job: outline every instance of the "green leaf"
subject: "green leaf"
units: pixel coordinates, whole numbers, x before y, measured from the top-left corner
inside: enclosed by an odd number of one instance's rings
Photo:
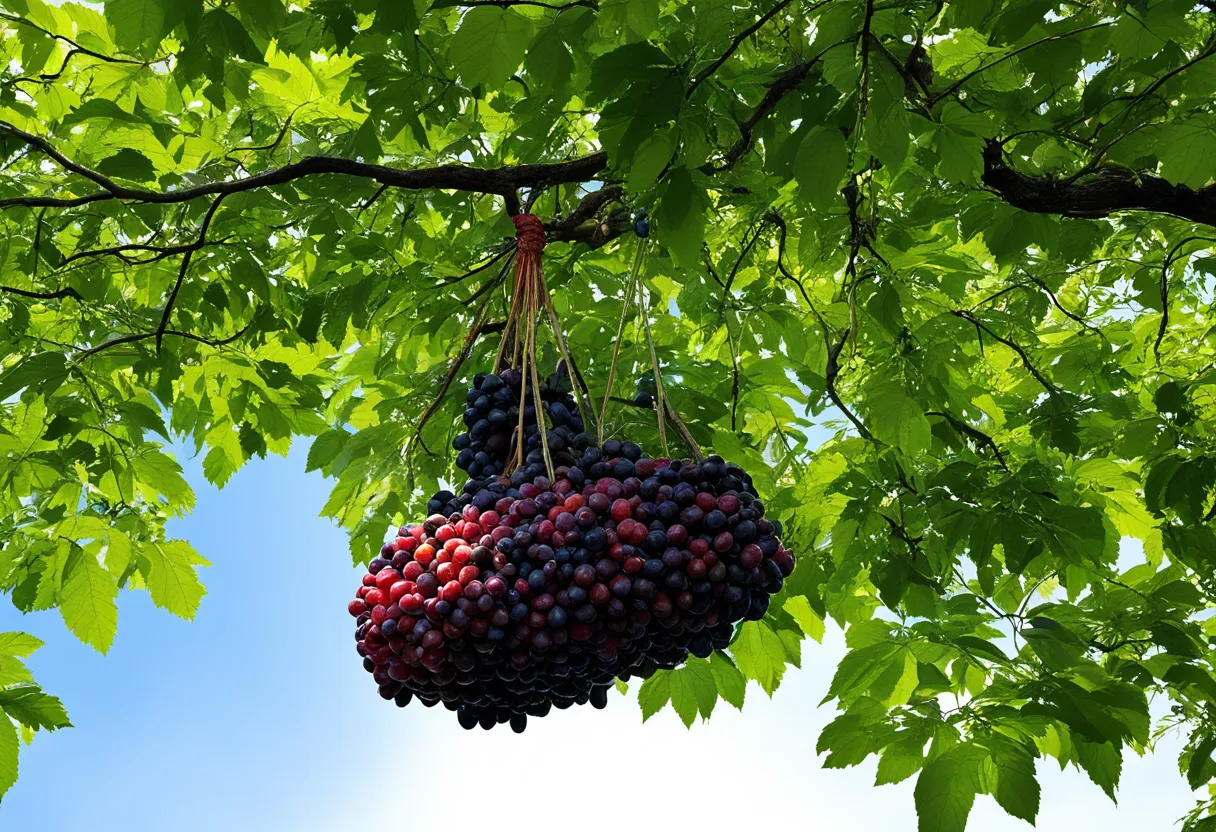
[[[97,163],[97,169],[106,175],[142,182],[154,181],[156,177],[155,169],[150,159],[137,151],[129,148],[125,148]]]
[[[870,410],[870,429],[875,436],[886,443],[898,446],[905,454],[916,455],[928,449],[931,439],[931,426],[923,408],[913,399],[909,397],[903,386],[897,382],[886,382],[872,389],[869,396]]]
[[[918,776],[914,791],[914,796],[918,820],[918,832],[964,832],[968,816],[979,788],[978,777],[979,766],[985,756],[983,750],[971,745],[960,745],[929,761]]]
[[[744,623],[731,646],[731,652],[739,669],[745,678],[757,681],[770,697],[779,684],[784,673],[788,653],[780,637],[763,622],[750,621]]]
[[[737,709],[742,709],[745,700],[746,688],[746,681],[736,666],[722,652],[716,651],[709,658],[710,669],[714,679],[718,695]]]
[[[1122,766],[1122,756],[1119,748],[1110,743],[1095,743],[1074,737],[1073,744],[1079,765],[1084,769],[1094,783],[1101,787],[1113,802],[1117,803],[1116,790],[1120,779]]]
[[[43,642],[32,635],[21,632],[6,632],[0,634],[0,655],[18,657],[22,658],[27,657],[43,646]]]
[[[1216,174],[1216,135],[1210,127],[1198,124],[1179,124],[1166,124],[1156,131],[1159,142],[1155,151],[1161,162],[1161,175],[1168,180],[1197,189],[1211,180]]]
[[[794,161],[794,175],[800,187],[800,192],[811,205],[820,210],[826,210],[837,202],[842,181],[847,173],[847,147],[844,137],[837,130],[825,128],[814,128],[803,138]]]
[[[1035,760],[1026,749],[1008,742],[1002,742],[992,747],[992,757],[997,773],[997,782],[994,796],[1000,806],[1010,814],[1034,825],[1040,805],[1040,788],[1035,776]]]
[[[982,160],[983,140],[975,136],[966,134],[942,125],[935,132],[935,142],[938,158],[936,172],[951,183],[969,185],[977,185],[982,168]]]
[[[704,191],[687,168],[677,167],[668,172],[660,202],[654,213],[655,220],[654,235],[671,250],[678,263],[686,267],[699,260],[704,227],[707,199]]]
[[[21,684],[0,689],[0,709],[25,726],[53,730],[72,726],[60,700],[56,697],[45,694],[39,686],[31,684]]]
[[[668,671],[658,671],[644,681],[639,690],[639,703],[642,707],[643,723],[660,710],[671,700],[671,694]]]
[[[793,617],[805,635],[813,639],[817,642],[821,642],[825,631],[825,623],[812,609],[806,596],[796,595],[787,598],[783,605],[783,609]]]
[[[875,786],[901,782],[919,771],[924,766],[924,756],[925,738],[914,732],[909,732],[900,739],[885,746],[879,761],[876,774]]]
[[[58,597],[61,614],[68,629],[82,641],[103,653],[107,653],[117,630],[116,584],[114,579],[96,559],[79,547],[73,547],[64,570],[63,583]]]
[[[165,16],[162,0],[105,0],[105,17],[114,28],[115,41],[120,48],[144,55],[143,47],[157,45],[165,32]]]
[[[18,776],[18,764],[19,742],[16,726],[0,713],[0,798],[13,786]]]
[[[154,603],[177,616],[188,619],[193,618],[206,591],[200,581],[195,567],[210,565],[195,552],[189,544],[180,540],[171,540],[161,543],[152,542],[140,548],[140,552],[149,565],[145,580]]]
[[[533,30],[530,21],[513,9],[482,6],[470,10],[463,18],[451,41],[450,56],[453,64],[465,83],[471,86],[482,85],[488,88],[497,88],[513,75],[522,61]]]

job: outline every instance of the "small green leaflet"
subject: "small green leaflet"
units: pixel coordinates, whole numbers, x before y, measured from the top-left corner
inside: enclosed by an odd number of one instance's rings
[[[638,697],[642,712],[644,722],[660,710],[670,699],[670,689],[668,679],[668,671],[658,671],[643,682],[639,690]]]
[[[103,653],[107,652],[114,638],[117,626],[116,581],[97,560],[79,547],[73,547],[64,570],[64,580],[59,592],[60,611],[67,627],[81,640]]]
[[[1116,790],[1120,779],[1122,767],[1122,755],[1120,749],[1110,743],[1095,743],[1074,737],[1073,743],[1079,764],[1086,772],[1092,781],[1102,788],[1112,801],[1117,803]]]
[[[731,652],[739,669],[746,678],[757,681],[765,692],[771,696],[781,682],[789,655],[787,649],[780,636],[765,623],[760,621],[748,621],[743,625],[731,646]]]
[[[151,542],[141,547],[140,552],[149,564],[149,570],[144,576],[153,600],[159,606],[180,617],[188,619],[193,618],[206,591],[200,581],[195,567],[209,565],[189,544],[181,540],[172,540],[161,543]]]

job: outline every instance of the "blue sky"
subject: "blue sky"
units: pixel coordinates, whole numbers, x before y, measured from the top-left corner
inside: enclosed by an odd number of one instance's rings
[[[915,832],[911,783],[873,788],[874,762],[842,771],[823,770],[813,749],[819,731],[833,716],[832,706],[818,707],[844,648],[839,632],[830,631],[823,645],[806,643],[802,670],[791,669],[772,701],[752,685],[742,715],[722,702],[712,721],[687,731],[669,709],[643,725],[635,701],[613,694],[608,710],[573,709],[533,722],[522,737],[505,730],[464,732],[447,711],[395,707],[380,700],[357,660],[346,603],[358,582],[342,531],[317,516],[329,489],[324,478],[304,472],[303,446],[285,459],[254,460],[220,492],[203,481],[198,460],[183,460],[199,501],[193,516],[173,523],[172,534],[189,539],[214,565],[203,572],[209,592],[194,623],[182,621],[154,608],[143,592],[120,597],[119,631],[110,654],[103,657],[68,634],[56,612],[23,616],[7,603],[0,607],[0,630],[25,629],[48,642],[29,662],[39,682],[66,702],[76,728],[38,737],[22,754],[20,781],[0,805],[0,829],[199,832],[259,830],[328,831],[396,820],[415,829],[483,823],[491,812],[496,832],[532,829],[554,822],[585,830],[747,828],[795,822],[806,828]],[[1127,759],[1118,808],[1082,774],[1039,763],[1044,798],[1038,830],[1169,829],[1193,801],[1175,766],[1180,743],[1172,738],[1152,757]],[[980,796],[968,829],[990,832],[1031,829]],[[527,790],[523,800],[507,797],[515,789]]]

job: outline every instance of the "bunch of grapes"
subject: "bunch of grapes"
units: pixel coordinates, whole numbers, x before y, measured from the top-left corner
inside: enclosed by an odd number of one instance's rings
[[[514,368],[507,368],[499,374],[479,374],[474,377],[474,386],[468,391],[463,419],[468,431],[454,438],[453,447],[457,452],[456,465],[474,481],[483,482],[505,472],[513,445],[513,435],[518,428],[520,409],[519,395],[524,373]],[[564,365],[560,365],[540,386],[540,396],[547,423],[551,425],[547,437],[551,454],[560,455],[568,451],[576,436],[584,431],[584,423],[575,401],[562,384],[566,379]],[[525,451],[541,451],[541,443],[532,382],[527,379],[523,406],[526,441]]]
[[[794,567],[793,555],[779,543],[780,525],[768,519],[746,473],[714,455],[701,462],[646,458],[637,444],[612,440],[587,448],[557,465],[551,481],[537,451],[529,452],[525,466],[444,501],[446,511],[417,526],[405,526],[372,562],[349,612],[357,618],[358,650],[384,696],[405,705],[415,697],[429,706],[443,701],[467,728],[505,723],[522,732],[528,717],[587,701],[601,708],[613,678],[643,677],[729,645],[737,621],[764,617],[770,599]]]

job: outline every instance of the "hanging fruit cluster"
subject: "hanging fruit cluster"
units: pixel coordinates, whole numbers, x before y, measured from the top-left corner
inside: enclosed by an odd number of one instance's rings
[[[613,680],[643,677],[729,645],[738,621],[761,619],[794,566],[794,557],[780,544],[781,525],[767,517],[747,473],[717,456],[703,457],[664,398],[656,364],[661,429],[665,412],[677,421],[697,460],[648,457],[635,442],[594,439],[583,430],[583,412],[561,384],[575,380],[556,317],[548,307],[564,365],[540,385],[534,357],[535,317],[548,298],[537,255],[525,262],[525,234],[535,226],[524,220],[512,313],[493,374],[478,374],[466,400],[466,433],[456,437],[457,465],[470,476],[460,495],[442,491],[431,498],[425,522],[403,526],[372,561],[349,611],[356,619],[357,649],[383,697],[403,706],[416,698],[428,707],[443,702],[466,728],[509,722],[516,732],[551,709],[587,703],[603,708]],[[503,366],[510,356],[518,368]]]

